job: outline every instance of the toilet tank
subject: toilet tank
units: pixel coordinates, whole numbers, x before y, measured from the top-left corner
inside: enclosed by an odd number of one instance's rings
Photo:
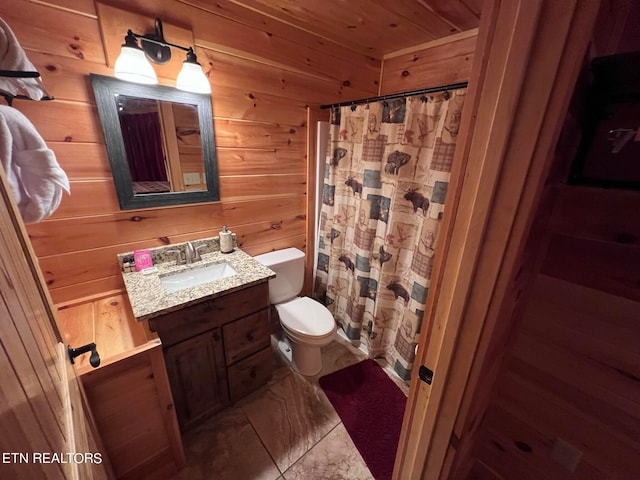
[[[304,278],[304,253],[296,248],[286,248],[288,249],[279,250],[260,255],[254,257],[254,259],[271,269],[276,273],[276,278],[269,280],[269,297],[271,304],[278,304],[296,297],[302,289]]]

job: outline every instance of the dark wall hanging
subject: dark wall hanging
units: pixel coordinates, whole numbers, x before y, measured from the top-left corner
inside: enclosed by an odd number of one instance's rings
[[[588,103],[582,129],[583,136],[569,179],[570,184],[583,184],[615,188],[640,189],[640,52],[632,52],[593,59],[591,67],[594,80],[588,96]]]

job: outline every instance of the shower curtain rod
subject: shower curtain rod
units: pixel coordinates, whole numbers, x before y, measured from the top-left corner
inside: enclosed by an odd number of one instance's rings
[[[459,83],[435,87],[428,88],[406,92],[373,97],[333,104],[321,105],[320,108],[324,109],[336,107],[348,106],[385,100],[423,94],[439,92],[439,91],[450,90],[467,87],[468,82],[463,82]]]

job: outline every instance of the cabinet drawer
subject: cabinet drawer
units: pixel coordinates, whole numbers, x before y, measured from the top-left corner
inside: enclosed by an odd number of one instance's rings
[[[227,294],[217,298],[186,307],[176,311],[153,318],[148,321],[150,329],[158,333],[165,348],[166,347],[187,339],[267,307],[268,303],[268,282],[260,284]]]
[[[158,333],[165,348],[213,329],[221,325],[221,318],[217,314],[214,301],[205,301],[168,314],[163,315],[149,320],[150,329]]]
[[[223,333],[226,361],[227,365],[231,364],[257,351],[270,345],[270,329],[268,315],[268,308],[226,325],[223,327]]]
[[[266,383],[272,375],[273,367],[273,354],[272,349],[268,347],[249,357],[236,363],[228,368],[228,377],[231,400],[236,401]]]

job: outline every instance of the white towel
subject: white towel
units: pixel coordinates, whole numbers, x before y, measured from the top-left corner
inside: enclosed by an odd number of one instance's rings
[[[33,125],[21,112],[8,106],[0,105],[0,161],[5,172],[16,202],[25,223],[33,223],[38,222],[51,215],[58,207],[62,198],[62,191],[70,192],[68,177],[59,165],[53,152],[47,148],[46,144]]]
[[[25,52],[19,43],[13,32],[4,20],[0,17],[0,70],[21,71],[35,71],[36,69],[28,59]],[[34,100],[44,100],[53,98],[45,89],[43,84],[39,78],[20,78],[0,77],[0,94],[6,94],[12,97],[25,97]]]

